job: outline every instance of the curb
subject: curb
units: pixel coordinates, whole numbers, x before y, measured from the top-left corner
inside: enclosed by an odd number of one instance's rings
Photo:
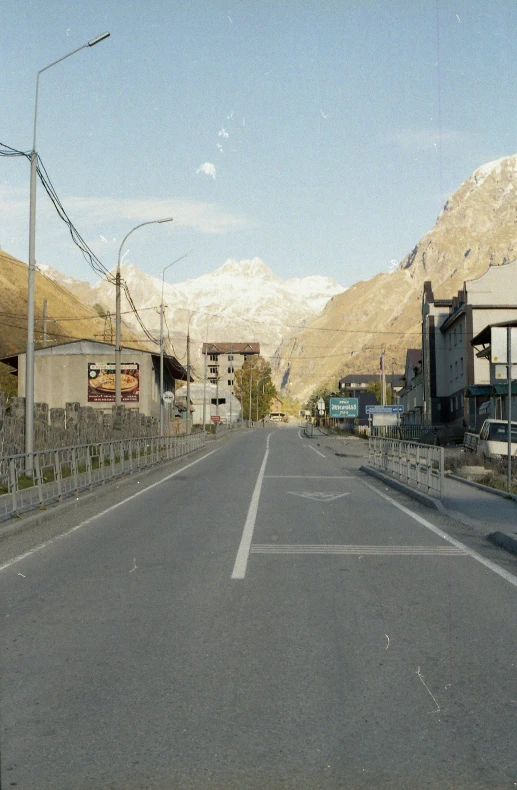
[[[512,494],[475,482],[450,473],[446,473],[446,477],[448,478],[465,484],[496,495],[505,499],[515,501],[517,504],[517,495]]]
[[[441,501],[403,483],[385,474],[379,470],[366,465],[361,465],[360,470],[365,472],[370,475],[375,477],[395,489],[415,499],[424,505],[445,514],[447,513],[446,509]]]
[[[490,533],[487,537],[488,540],[499,547],[511,552],[517,554],[517,533],[512,533],[496,531],[497,532]]]

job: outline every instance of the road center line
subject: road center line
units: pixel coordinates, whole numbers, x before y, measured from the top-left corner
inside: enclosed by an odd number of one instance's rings
[[[18,556],[0,566],[0,572],[26,558],[51,545],[74,532],[132,500],[146,493],[155,487],[160,485],[212,455],[220,449],[220,447],[211,451],[177,470],[158,481],[149,485],[135,493],[75,526],[63,533],[49,540]]]
[[[485,558],[461,542],[453,538],[428,521],[380,491],[372,485],[361,479],[362,483],[378,495],[428,529],[435,534],[448,542],[454,546],[465,551],[469,556],[517,588],[517,577],[503,569],[495,563]]]
[[[336,480],[342,480],[357,479],[357,476],[353,475],[344,476],[344,475],[331,476],[315,475],[263,475],[267,479],[317,479],[321,480],[325,479]]]
[[[269,434],[267,438],[266,450],[258,476],[250,504],[234,566],[231,577],[233,579],[244,579],[246,571],[258,508],[263,479],[269,453],[269,446],[271,434]]]

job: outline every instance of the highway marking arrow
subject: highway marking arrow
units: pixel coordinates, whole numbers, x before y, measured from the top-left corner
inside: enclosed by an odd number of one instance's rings
[[[348,496],[350,492],[336,494],[324,492],[317,492],[297,491],[299,492],[288,491],[287,493],[320,502],[327,502],[343,497]]]

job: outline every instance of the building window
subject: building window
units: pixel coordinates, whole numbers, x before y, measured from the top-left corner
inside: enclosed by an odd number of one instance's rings
[[[229,354],[228,357],[228,361],[233,361],[234,357],[233,354]]]
[[[213,361],[217,362],[218,358],[218,355],[216,354],[210,354],[209,359],[211,360],[209,361]]]
[[[232,381],[230,378],[228,381],[228,386],[232,386]]]
[[[209,373],[212,374],[217,374],[218,370],[217,367],[210,367],[209,369]]]

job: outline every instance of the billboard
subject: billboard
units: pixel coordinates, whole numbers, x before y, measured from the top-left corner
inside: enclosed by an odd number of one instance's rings
[[[330,398],[329,418],[354,418],[358,417],[358,398]]]
[[[87,399],[88,403],[115,403],[115,362],[88,362],[88,388]],[[121,403],[139,403],[139,363],[125,363],[121,364]]]

